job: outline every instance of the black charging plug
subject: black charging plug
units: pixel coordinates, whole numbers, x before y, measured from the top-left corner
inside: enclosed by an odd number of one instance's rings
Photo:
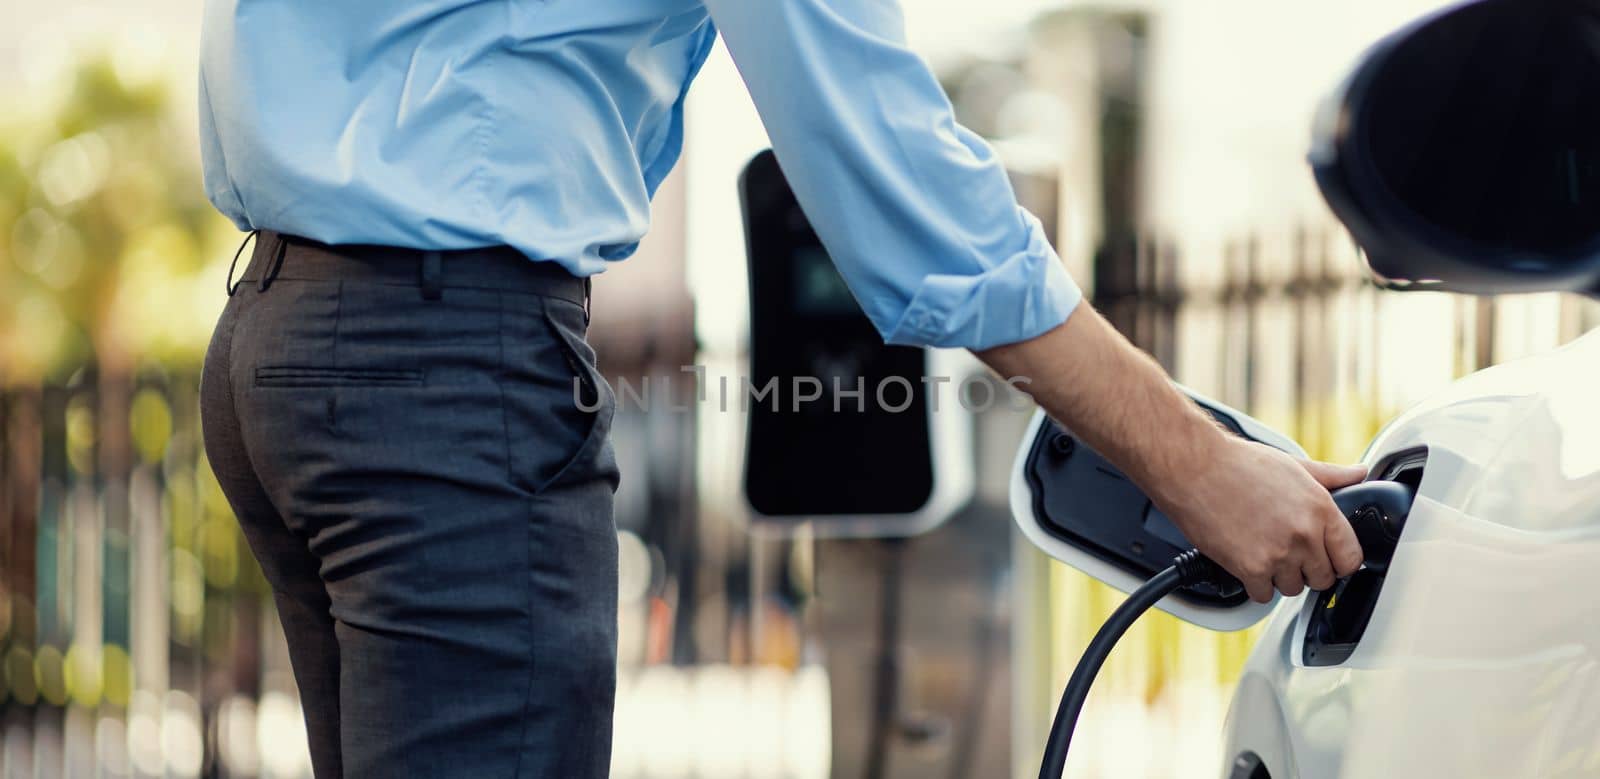
[[[1335,491],[1333,497],[1335,503],[1350,523],[1361,545],[1367,567],[1379,571],[1385,571],[1393,557],[1415,497],[1415,492],[1411,486],[1396,481],[1376,480],[1361,483]]]

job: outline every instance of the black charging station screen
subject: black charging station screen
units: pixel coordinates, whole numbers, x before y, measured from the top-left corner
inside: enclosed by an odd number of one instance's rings
[[[794,303],[795,309],[803,316],[863,316],[860,308],[826,251],[818,245],[809,247],[798,247],[793,250],[791,266],[793,275]]]
[[[844,515],[913,513],[932,496],[933,474],[924,350],[887,345],[859,307],[808,223],[769,153],[750,164],[742,183],[750,266],[751,316],[751,387],[773,387],[775,396],[744,398],[750,413],[745,484],[750,505],[764,516],[802,519]]]

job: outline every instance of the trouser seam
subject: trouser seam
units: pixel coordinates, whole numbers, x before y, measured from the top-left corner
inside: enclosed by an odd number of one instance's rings
[[[506,356],[506,294],[502,291],[497,294],[497,349],[496,384],[500,399],[500,411],[503,441],[503,453],[508,483],[515,487],[519,484],[516,477],[515,461],[512,455],[512,439],[509,428],[509,403],[506,385],[509,380]]]
[[[234,307],[230,313],[225,304],[224,317],[231,313],[232,319],[228,326],[225,374],[222,378],[232,424],[238,432],[240,448],[246,464],[249,468],[251,477],[262,483],[262,493],[266,496],[268,504],[281,521],[287,525],[284,513],[261,481],[258,468],[244,431],[244,416],[240,411],[241,384],[235,381],[236,367],[239,363],[237,359],[238,342],[237,335],[245,315],[243,310],[247,298],[229,298]],[[290,532],[295,533],[290,526]]]
[[[521,765],[528,751],[529,726],[535,675],[535,665],[534,648],[536,644],[537,625],[535,617],[535,590],[531,581],[525,581],[525,588],[528,594],[527,601],[528,619],[527,643],[525,653],[527,671],[522,713],[522,732],[518,741],[518,753],[512,779],[521,779]],[[532,568],[531,552],[533,543],[533,513],[530,509],[526,518],[525,548],[530,556],[524,571],[524,576],[532,578]]]
[[[521,717],[522,727],[517,744],[517,757],[511,779],[520,779],[522,764],[529,748],[531,709],[535,678],[535,662],[533,654],[537,628],[535,617],[536,611],[535,590],[532,584],[533,512],[529,508],[525,517],[525,532],[523,548],[526,555],[523,576],[530,578],[523,583],[527,593],[527,642],[524,654],[526,665],[526,679]],[[508,484],[517,485],[508,416],[506,343],[506,296],[502,291],[498,296],[498,348],[497,383],[500,396],[501,418]]]
[[[343,280],[335,282],[335,305],[331,338],[331,361],[334,366],[340,366],[341,362],[339,358],[340,328],[342,317],[343,293]]]

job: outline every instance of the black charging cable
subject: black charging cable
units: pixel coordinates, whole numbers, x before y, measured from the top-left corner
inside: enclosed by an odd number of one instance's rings
[[[1051,729],[1040,772],[1040,779],[1061,779],[1073,733],[1093,681],[1113,648],[1129,628],[1149,609],[1162,599],[1180,588],[1200,584],[1210,584],[1223,591],[1241,587],[1239,581],[1197,550],[1190,550],[1175,558],[1172,566],[1158,574],[1132,593],[1105,622],[1089,644],[1067,684]]]
[[[1040,773],[1040,779],[1061,779],[1072,735],[1091,685],[1114,646],[1139,617],[1163,598],[1184,587],[1209,584],[1225,595],[1243,588],[1238,579],[1193,548],[1175,558],[1172,565],[1135,590],[1106,621],[1089,644],[1067,684],[1052,726]],[[1366,567],[1380,571],[1387,570],[1415,497],[1415,486],[1388,480],[1373,480],[1332,492],[1333,502],[1350,523],[1363,550]]]

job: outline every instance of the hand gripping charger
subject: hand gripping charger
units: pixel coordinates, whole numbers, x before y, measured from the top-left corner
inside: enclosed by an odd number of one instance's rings
[[[1237,630],[1255,623],[1276,604],[1249,603],[1236,579],[1190,546],[1181,532],[1125,475],[1067,431],[1039,413],[1032,422],[1014,468],[1011,496],[1014,517],[1026,536],[1047,553],[1130,595],[1096,633],[1070,678],[1054,720],[1039,775],[1043,779],[1058,779],[1064,769],[1071,737],[1094,678],[1120,637],[1152,605],[1190,622],[1218,630]],[[1352,525],[1364,551],[1367,570],[1383,572],[1392,558],[1415,495],[1411,485],[1375,479],[1334,492],[1334,502]],[[1184,388],[1197,404],[1233,433],[1304,458],[1299,445],[1245,415]]]
[[[1192,546],[1174,524],[1119,470],[1071,433],[1038,411],[1027,429],[1013,469],[1009,496],[1014,519],[1025,536],[1047,554],[1123,592],[1133,592]],[[1155,606],[1184,620],[1217,631],[1234,631],[1250,627],[1268,614],[1275,603],[1253,604],[1242,592],[1224,593],[1211,586],[1196,585],[1162,599]],[[1179,389],[1233,434],[1277,448],[1295,457],[1306,458],[1304,450],[1292,440],[1244,414],[1180,385]]]

